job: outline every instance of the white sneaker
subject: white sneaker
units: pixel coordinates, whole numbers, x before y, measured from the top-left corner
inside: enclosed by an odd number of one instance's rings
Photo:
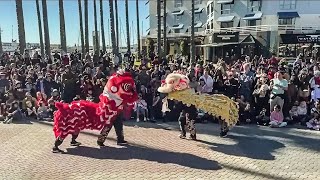
[[[147,120],[146,116],[145,118],[144,116],[144,122],[148,121]]]
[[[140,122],[140,119],[138,118],[137,117],[136,122]]]

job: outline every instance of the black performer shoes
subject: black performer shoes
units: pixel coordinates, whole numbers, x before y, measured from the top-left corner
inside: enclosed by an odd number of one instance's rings
[[[65,153],[62,149],[61,151],[58,147],[53,147],[52,149],[52,153],[63,153],[61,154]]]
[[[97,141],[97,145],[101,147],[105,147],[104,143],[100,141]]]
[[[75,141],[71,141],[70,145],[73,146],[80,146],[81,144],[81,143],[74,140]]]
[[[119,141],[117,141],[117,145],[127,145],[129,143],[127,141],[123,140]]]

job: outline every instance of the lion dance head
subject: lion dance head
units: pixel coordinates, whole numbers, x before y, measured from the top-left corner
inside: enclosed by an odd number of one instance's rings
[[[190,81],[188,77],[184,74],[180,72],[176,71],[167,76],[165,80],[162,81],[161,85],[162,86],[158,88],[158,92],[163,93],[170,93],[174,91],[179,91],[190,88],[189,87],[189,83]]]
[[[119,70],[109,78],[107,83],[104,88],[103,95],[107,96],[110,99],[115,101],[117,106],[121,105],[131,105],[138,99],[138,95],[136,89],[135,83],[130,73],[126,72],[123,70]]]

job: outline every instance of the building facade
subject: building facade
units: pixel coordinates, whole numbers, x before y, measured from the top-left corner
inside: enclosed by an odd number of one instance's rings
[[[236,52],[238,55],[264,53],[272,52],[280,56],[288,57],[292,58],[301,53],[305,54],[306,51],[312,51],[316,44],[320,42],[320,30],[320,12],[317,7],[320,7],[320,1],[312,0],[223,0],[217,0],[213,1],[208,1],[207,6],[208,19],[207,19],[205,32],[207,39],[203,47],[205,52],[204,54],[206,59],[211,59],[215,57],[225,57],[231,56]],[[232,43],[227,36],[234,36]],[[215,38],[219,34],[226,38]]]
[[[161,30],[163,35],[164,23],[163,15],[166,11],[166,27],[167,40],[169,44],[169,54],[180,53],[180,44],[183,39],[187,42],[190,41],[191,29],[191,13],[192,5],[190,0],[166,0],[166,9],[164,11],[163,0],[161,0]],[[207,0],[195,0],[195,36],[198,37],[202,36],[205,29],[204,25],[207,20],[207,14],[206,10]],[[147,31],[147,35],[144,37],[144,40],[149,39],[154,39],[156,43],[158,29],[157,27],[158,23],[157,8],[157,1],[151,0],[146,3],[149,5],[149,15],[150,27]]]

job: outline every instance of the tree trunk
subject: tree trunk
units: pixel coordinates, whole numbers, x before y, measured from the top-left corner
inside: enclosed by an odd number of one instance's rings
[[[102,47],[103,53],[107,52],[106,51],[105,35],[104,28],[104,22],[103,18],[104,20],[103,11],[103,2],[104,1],[100,0],[100,11],[101,27],[101,31]]]
[[[164,11],[163,18],[163,43],[164,55],[166,58],[167,53],[168,55],[167,48],[167,29],[166,20],[167,16],[166,11],[166,0],[163,0],[163,7]]]
[[[141,49],[140,44],[140,25],[139,20],[140,22],[139,13],[139,0],[136,0],[136,8],[137,24],[137,43],[138,49],[137,47],[138,53],[138,57],[136,58],[139,58],[141,54],[140,47]]]
[[[118,5],[117,1],[119,0],[115,0],[115,10],[116,22],[116,26],[115,24],[116,28],[116,42],[117,52],[119,52],[119,49],[118,49],[120,45],[119,42],[119,37],[121,37],[121,35],[119,33],[119,21],[118,14],[119,16],[118,11]]]
[[[159,0],[157,2],[157,25],[158,29],[157,36],[157,40],[158,56],[158,60],[162,59],[161,54],[161,1]]]
[[[194,27],[195,29],[194,24],[195,24],[194,19],[195,14],[194,11],[195,9],[194,0],[192,0],[191,3],[192,3],[192,7],[191,12],[192,12],[191,17],[191,50],[190,57],[191,55],[190,60],[191,62],[195,62],[195,34],[194,29],[195,31]]]
[[[117,54],[116,41],[115,35],[114,22],[114,17],[113,4],[113,0],[109,0],[109,6],[110,26],[111,34],[112,50],[113,54]]]
[[[89,24],[88,20],[89,22],[88,17],[88,0],[84,0],[84,8],[85,24],[85,49],[86,53],[89,52],[89,31],[88,27],[89,29],[88,25],[89,27],[88,22]]]
[[[23,54],[26,47],[25,33],[24,24],[23,8],[22,1],[20,0],[16,0],[16,10],[18,25],[19,42],[19,46],[20,54]]]
[[[49,28],[48,23],[47,8],[47,4],[46,0],[42,0],[43,16],[44,32],[45,46],[45,50],[46,54],[48,57],[49,59],[51,56],[50,43]]]
[[[63,0],[59,0],[59,9],[60,25],[60,33],[61,49],[65,52],[63,53],[67,53],[66,37],[65,24],[64,11]]]
[[[44,49],[43,36],[42,25],[41,16],[40,9],[39,0],[36,0],[36,4],[37,14],[38,22],[39,34],[40,44],[40,48],[41,56],[44,56]]]
[[[94,39],[95,43],[95,53],[98,54],[99,54],[99,48],[100,50],[99,45],[99,41],[98,32],[97,17],[97,11],[96,4],[96,0],[92,1],[94,2],[94,19],[95,35],[95,41]]]
[[[81,46],[82,58],[82,60],[85,55],[85,50],[84,39],[83,24],[82,15],[82,11],[81,0],[78,0],[79,15],[80,27],[81,42]]]
[[[127,41],[127,51],[130,52],[131,52],[130,39],[130,34],[129,19],[128,4],[128,0],[125,0],[125,7],[126,21],[126,25]]]

